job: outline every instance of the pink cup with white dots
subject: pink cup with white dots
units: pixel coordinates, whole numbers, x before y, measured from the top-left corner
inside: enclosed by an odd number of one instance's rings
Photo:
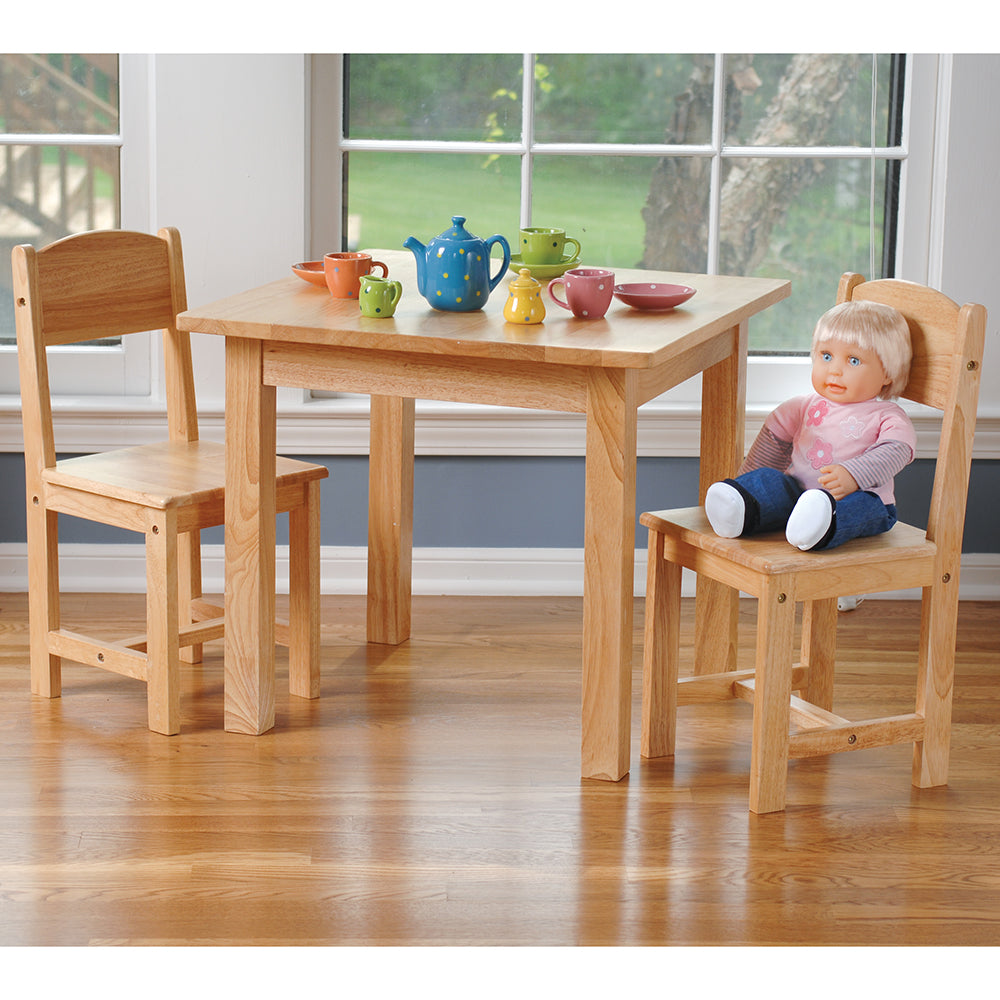
[[[577,317],[583,319],[595,319],[604,317],[611,302],[615,276],[612,270],[587,267],[579,267],[567,270],[563,276],[552,279],[547,286],[549,295],[556,304],[570,311]],[[566,302],[559,298],[555,293],[555,287],[564,285]]]

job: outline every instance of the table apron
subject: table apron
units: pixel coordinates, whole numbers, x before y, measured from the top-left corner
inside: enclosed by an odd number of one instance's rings
[[[389,396],[521,407],[584,413],[587,408],[587,367],[442,355],[416,355],[399,352],[303,344],[270,343],[264,346],[262,376],[265,384]]]
[[[588,366],[462,356],[409,354],[400,352],[296,343],[275,342],[263,345],[263,382],[268,385],[479,404],[511,406],[585,414],[588,407]],[[626,369],[638,380],[638,403],[644,403],[731,356],[738,342],[738,328],[733,328],[672,356],[668,361],[647,369]]]
[[[721,333],[674,356],[668,361],[647,369],[638,370],[638,400],[640,404],[647,402],[673,387],[731,357],[739,350],[739,326]]]

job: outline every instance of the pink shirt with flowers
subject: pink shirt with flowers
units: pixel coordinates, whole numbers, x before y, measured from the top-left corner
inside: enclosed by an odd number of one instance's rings
[[[805,489],[817,488],[820,468],[835,464],[843,465],[857,481],[860,489],[874,492],[887,504],[894,503],[893,481],[895,474],[913,459],[916,437],[912,424],[898,403],[878,399],[844,404],[833,402],[817,393],[791,399],[781,404],[769,415],[740,472],[767,466],[777,468],[795,477]]]

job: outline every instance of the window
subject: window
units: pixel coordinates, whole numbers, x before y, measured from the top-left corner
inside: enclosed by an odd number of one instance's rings
[[[0,270],[0,393],[17,393],[16,348],[9,254],[15,244],[27,242],[39,247],[70,234],[96,228],[115,228],[121,224],[121,116],[119,58],[116,54],[0,54],[0,236],[5,264]],[[50,376],[55,391],[85,397],[100,394],[147,393],[149,387],[147,338],[132,338],[128,341],[63,347],[50,351]]]
[[[751,352],[788,355],[807,353],[813,324],[831,301],[831,277],[847,269],[894,274],[905,66],[903,56],[862,54],[736,55],[449,55],[363,54],[344,57],[345,242],[349,246],[398,247],[408,235],[435,236],[455,213],[467,216],[469,228],[479,236],[515,234],[520,225],[558,225],[580,239],[587,262],[611,266],[791,277],[794,296],[751,323]]]
[[[601,86],[623,79],[655,93],[662,108],[652,127],[630,120],[599,142],[567,112],[549,129],[536,113],[528,133],[519,85],[526,57],[509,55],[452,63],[449,120],[464,131],[442,135],[443,114],[430,62],[396,62],[402,112],[360,104],[359,56],[291,54],[118,55],[120,132],[84,137],[87,145],[110,144],[120,153],[120,216],[123,227],[153,231],[162,224],[178,225],[184,235],[190,299],[195,305],[286,274],[288,263],[338,248],[343,238],[398,247],[411,232],[423,240],[442,231],[456,203],[497,187],[504,214],[496,219],[470,211],[468,227],[479,235],[515,231],[522,219],[575,210],[587,221],[591,208],[562,185],[557,170],[585,163],[596,178],[598,163],[646,172],[613,190],[619,174],[592,188],[595,199],[619,198],[614,239],[625,239],[619,266],[636,264],[644,252],[642,216],[654,163],[668,154],[722,176],[726,159],[757,158],[772,151],[748,146],[751,127],[767,108],[766,56],[755,56],[756,104],[743,94],[739,128],[724,145],[719,138],[666,147],[666,131],[697,67],[694,56],[671,56],[658,75],[650,56],[538,57],[551,76],[578,58]],[[941,284],[944,253],[947,158],[979,155],[981,132],[965,114],[949,126],[953,60],[962,68],[974,59],[916,53],[896,60],[879,56],[876,76],[879,95],[902,72],[904,101],[899,136],[875,147],[843,146],[843,135],[828,138],[818,173],[823,181],[854,163],[848,190],[835,189],[830,201],[864,206],[846,232],[855,243],[850,260],[823,261],[820,297],[826,305],[834,292],[827,280],[848,265],[869,271],[869,243],[889,246],[901,276]],[[145,337],[129,337],[123,350],[103,349],[117,365],[102,395],[81,351],[70,356],[61,374],[53,365],[58,440],[68,449],[114,448],[136,443],[160,415],[163,393],[156,350]],[[418,401],[418,450],[436,454],[580,455],[583,450],[583,424],[577,415]],[[318,399],[300,390],[279,392],[279,439],[285,452],[365,454],[368,444],[367,399]],[[697,455],[699,380],[694,378],[641,408],[639,454]],[[748,375],[748,424],[803,385],[807,358],[760,355],[751,358]],[[224,351],[217,337],[195,343],[203,434],[222,436]],[[366,188],[365,158],[399,165],[418,155],[457,171],[464,187],[415,193],[414,178],[405,168]],[[0,449],[22,448],[14,348],[0,347]],[[894,249],[891,228],[866,213],[874,160],[877,190],[892,166],[899,174],[899,210],[886,198],[886,220],[899,219]],[[989,75],[976,63],[957,75],[978,95]],[[8,133],[0,125],[0,149],[27,144],[28,133]],[[563,101],[565,94],[536,85],[530,103]],[[808,160],[820,151],[780,145],[778,155]],[[714,97],[725,63],[707,56]],[[514,175],[497,179],[489,170],[494,153]],[[31,133],[33,145],[59,145],[66,137]],[[795,273],[790,308],[806,295],[802,277]],[[846,120],[871,117],[856,95]],[[490,82],[486,107],[476,90],[478,75]],[[393,223],[393,212],[409,211],[417,201],[420,213]],[[780,272],[796,262],[788,241]],[[8,270],[0,265],[0,312]],[[474,67],[462,81],[454,75],[460,64]],[[226,128],[219,129],[218,107],[226,107]],[[891,128],[887,110],[876,129]],[[756,342],[762,316],[750,324]],[[779,332],[799,326],[785,319]],[[416,64],[417,77],[401,72]]]

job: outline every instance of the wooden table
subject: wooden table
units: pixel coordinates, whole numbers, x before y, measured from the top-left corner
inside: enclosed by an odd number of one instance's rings
[[[586,414],[585,558],[583,633],[582,776],[618,780],[628,772],[630,749],[637,408],[690,376],[703,373],[700,486],[734,473],[743,453],[748,318],[791,294],[788,280],[617,270],[617,280],[655,280],[693,285],[698,293],[683,306],[666,313],[642,313],[615,301],[603,320],[580,320],[550,303],[544,325],[510,325],[503,318],[507,278],[497,286],[483,311],[454,313],[434,311],[417,292],[413,257],[408,251],[372,251],[405,286],[393,319],[361,316],[356,302],[338,299],[294,276],[180,314],[180,329],[226,336],[226,552],[225,727],[230,731],[260,735],[274,726],[275,386],[287,386],[371,394],[367,629],[369,642],[399,644],[410,635],[414,400],[420,398],[574,412]],[[736,601],[728,596],[698,592],[699,609],[723,616],[733,628],[704,629],[718,662],[732,656]]]

